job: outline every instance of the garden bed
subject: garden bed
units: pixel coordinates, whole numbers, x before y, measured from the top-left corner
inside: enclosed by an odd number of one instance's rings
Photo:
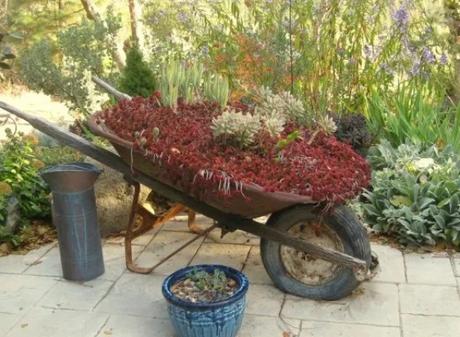
[[[161,106],[159,102],[159,93],[147,98],[137,97],[131,100],[126,100],[97,114],[97,122],[103,124],[119,137],[134,144],[135,150],[141,153],[147,158],[163,167],[163,173],[172,184],[189,193],[196,194],[197,190],[203,191],[208,186],[217,186],[221,197],[243,192],[243,185],[255,185],[267,192],[284,192],[311,198],[313,202],[332,204],[340,203],[347,199],[355,197],[369,183],[370,170],[365,160],[349,146],[322,132],[314,132],[289,121],[278,136],[272,136],[263,130],[257,133],[251,146],[242,148],[225,144],[225,139],[214,138],[212,127],[213,120],[222,114],[222,109],[217,103],[203,102],[188,104],[181,102],[174,108]],[[246,115],[253,115],[253,107],[239,103],[233,103],[230,108]],[[295,133],[295,140],[291,137]]]

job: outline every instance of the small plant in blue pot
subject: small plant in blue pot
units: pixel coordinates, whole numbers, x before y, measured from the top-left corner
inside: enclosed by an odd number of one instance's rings
[[[178,337],[235,337],[241,325],[246,304],[246,295],[248,288],[248,281],[245,275],[232,268],[219,265],[198,265],[184,268],[177,271],[166,278],[163,283],[162,292],[168,303],[168,310],[171,321]]]

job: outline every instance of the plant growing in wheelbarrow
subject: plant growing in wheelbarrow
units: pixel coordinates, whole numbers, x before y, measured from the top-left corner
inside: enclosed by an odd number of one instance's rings
[[[109,139],[126,162],[134,165],[139,170],[220,211],[241,216],[237,221],[227,221],[227,225],[262,236],[261,253],[264,266],[276,285],[284,291],[309,298],[334,300],[347,295],[358,285],[357,262],[352,258],[358,258],[361,267],[368,267],[371,259],[370,248],[366,232],[353,213],[343,203],[357,195],[369,184],[370,170],[365,160],[348,145],[340,142],[333,135],[337,128],[330,116],[315,116],[306,110],[302,102],[288,92],[275,93],[264,87],[252,93],[248,103],[230,101],[226,104],[205,100],[199,90],[201,81],[195,78],[192,84],[187,84],[187,76],[167,76],[167,88],[193,88],[193,94],[186,99],[180,99],[181,91],[155,93],[149,98],[138,97],[120,101],[118,105],[97,113],[88,124],[95,133]],[[240,226],[234,224],[271,213],[265,227],[254,229],[254,222]],[[295,237],[298,248],[305,241],[322,250],[319,255],[293,248],[291,244]],[[208,92],[207,97],[219,97]],[[186,73],[176,69],[173,73]],[[222,92],[215,84],[216,91]]]
[[[340,142],[332,135],[337,127],[329,116],[314,116],[306,110],[300,101],[287,92],[275,93],[265,89],[255,93],[252,100],[220,102],[206,100],[201,92],[204,83],[199,77],[199,72],[194,72],[196,76],[168,76],[168,86],[175,89],[168,93],[155,93],[150,97],[128,97],[111,88],[111,92],[120,99],[118,104],[93,115],[87,123],[92,131],[110,141],[120,155],[108,153],[79,141],[77,145],[80,150],[131,177],[135,190],[133,214],[139,193],[139,182],[144,184],[177,203],[163,218],[168,219],[183,206],[213,218],[218,226],[225,232],[240,229],[261,237],[261,256],[268,274],[280,289],[293,294],[310,298],[332,300],[346,296],[359,284],[369,267],[371,259],[369,240],[363,227],[354,215],[344,204],[348,199],[356,197],[369,182],[370,170],[367,162],[348,145]],[[50,132],[50,126],[0,102],[1,107]],[[136,267],[132,260],[132,252],[127,248],[127,264],[129,269],[139,272],[149,272],[154,269]],[[134,230],[131,220],[125,241],[129,247],[133,236],[143,232]],[[77,140],[53,129],[53,134],[71,143]],[[264,215],[270,215],[265,225],[253,219]],[[207,96],[220,97],[225,90],[219,89],[217,94]],[[182,83],[174,83],[176,77]]]
[[[175,330],[179,337],[235,337],[242,323],[246,300],[245,296],[248,289],[248,280],[241,272],[229,267],[218,265],[199,265],[180,269],[165,279],[162,289],[164,296],[168,302],[168,311]]]

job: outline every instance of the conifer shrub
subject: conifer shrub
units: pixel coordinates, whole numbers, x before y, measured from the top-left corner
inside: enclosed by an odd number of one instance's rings
[[[149,97],[156,90],[156,83],[154,75],[148,64],[143,59],[142,54],[138,48],[134,47],[128,51],[126,61],[126,66],[123,70],[119,82],[120,90],[132,96],[136,96]]]

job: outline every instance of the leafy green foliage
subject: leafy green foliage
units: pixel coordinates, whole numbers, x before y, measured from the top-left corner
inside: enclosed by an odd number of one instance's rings
[[[417,145],[409,144],[404,144],[395,149],[385,140],[381,144],[371,149],[369,159],[375,169],[372,179],[372,189],[363,193],[366,200],[363,205],[365,219],[375,231],[396,236],[402,243],[428,244],[432,245],[440,241],[444,241],[460,248],[460,158],[448,148],[442,151],[433,146],[426,150]]]
[[[190,280],[194,282],[196,287],[202,291],[223,291],[227,284],[227,278],[225,274],[222,270],[218,269],[214,269],[213,273],[209,273],[203,270],[193,269],[187,276]]]
[[[58,33],[56,42],[41,40],[22,52],[19,62],[22,79],[32,90],[42,91],[46,94],[59,97],[65,101],[71,109],[79,113],[88,114],[100,108],[100,104],[108,100],[108,96],[102,95],[96,91],[95,86],[91,81],[91,75],[96,75],[113,80],[116,72],[115,62],[110,52],[115,46],[115,38],[121,26],[119,18],[109,15],[101,22],[83,20],[81,24],[70,27]]]
[[[396,94],[389,92],[380,94],[375,91],[368,97],[368,111],[367,120],[372,133],[378,137],[385,138],[395,146],[402,144],[407,141],[416,143],[426,147],[436,144],[443,146],[450,144],[455,150],[460,151],[460,105],[454,106],[445,103],[444,94],[429,86],[422,88],[411,83],[400,86]]]
[[[179,98],[183,99],[185,103],[191,103],[204,98],[210,101],[217,102],[223,107],[227,105],[229,94],[229,85],[227,79],[217,74],[205,73],[202,63],[194,63],[188,66],[182,62],[177,60],[173,60],[166,63],[161,66],[160,77],[160,83],[159,87],[161,95],[162,104],[171,107],[175,107]]]
[[[162,65],[160,75],[160,88],[162,104],[166,106],[173,107],[177,105],[178,98],[183,98],[187,103],[191,103],[200,98],[203,73],[203,66],[200,64],[195,64],[188,67],[178,60],[173,60]]]
[[[128,51],[126,59],[126,65],[123,69],[119,81],[120,90],[132,96],[138,96],[149,97],[156,90],[156,82],[152,71],[147,63],[143,59],[142,53],[135,46]]]
[[[19,50],[25,47],[29,47],[33,44],[44,38],[53,40],[57,32],[66,26],[78,23],[82,10],[81,1],[77,0],[66,0],[64,4],[58,1],[38,0],[18,0],[14,1],[9,1],[8,8],[8,20],[12,30],[20,32],[24,37],[19,46]]]
[[[216,74],[213,76],[208,76],[204,83],[204,95],[208,100],[218,102],[221,107],[225,107],[227,104],[229,96],[229,83],[226,78]]]
[[[21,217],[25,219],[33,219],[50,217],[49,189],[46,184],[39,175],[39,170],[44,164],[36,157],[35,146],[31,139],[21,134],[15,135],[9,130],[7,130],[7,141],[2,147],[2,151],[0,155],[0,181],[4,182],[10,185],[13,193],[18,200]]]
[[[84,156],[79,152],[69,147],[58,145],[60,146],[54,146],[50,147],[46,146],[41,146],[37,147],[36,151],[40,158],[46,166],[51,165],[55,165],[65,163],[76,162],[84,160]]]

